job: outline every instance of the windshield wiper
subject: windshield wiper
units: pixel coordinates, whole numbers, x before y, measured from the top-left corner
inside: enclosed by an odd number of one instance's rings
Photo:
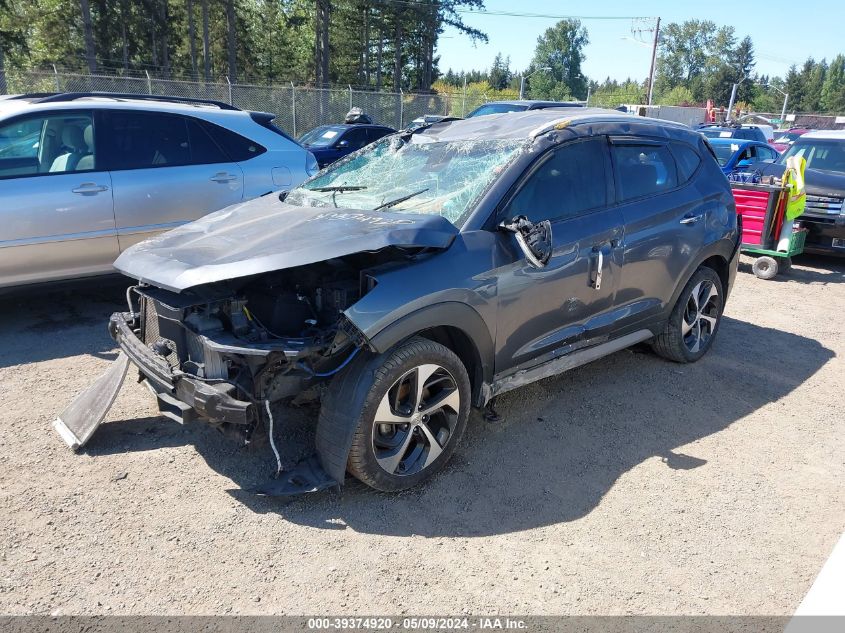
[[[420,190],[401,197],[381,204],[373,209],[375,211],[387,208],[390,208],[407,200],[429,190],[429,188],[425,188]]]
[[[368,188],[365,186],[341,185],[336,186],[330,186],[314,188],[308,191],[323,192],[340,192],[355,191],[364,190]]]

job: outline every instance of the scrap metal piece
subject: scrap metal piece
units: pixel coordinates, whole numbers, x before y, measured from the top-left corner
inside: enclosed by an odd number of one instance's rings
[[[340,484],[323,469],[317,456],[313,455],[298,463],[293,469],[280,472],[277,478],[272,479],[254,489],[254,493],[260,496],[268,496],[285,497],[317,492],[330,488],[340,489]]]
[[[100,425],[114,402],[127,373],[130,359],[121,351],[117,358],[108,369],[87,389],[77,396],[74,400],[56,419],[53,423],[54,428],[69,447],[75,451],[84,445],[90,438]]]

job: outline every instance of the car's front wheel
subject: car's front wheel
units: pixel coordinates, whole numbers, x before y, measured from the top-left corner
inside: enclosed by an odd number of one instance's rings
[[[348,472],[371,487],[388,492],[409,488],[432,476],[441,469],[452,455],[465,429],[470,409],[470,384],[466,369],[458,357],[444,345],[422,338],[414,338],[398,345],[382,356],[348,367],[348,372],[360,372],[367,378],[355,380],[357,394],[343,393],[351,383],[345,380],[333,381],[323,405],[327,415],[334,417],[339,414],[355,418],[356,427],[347,461]],[[362,401],[362,405],[341,411],[332,409]]]
[[[696,361],[702,357],[713,344],[722,316],[724,297],[721,280],[715,271],[707,267],[701,267],[695,273],[683,289],[663,331],[653,342],[653,348],[660,356],[676,362],[687,363]]]

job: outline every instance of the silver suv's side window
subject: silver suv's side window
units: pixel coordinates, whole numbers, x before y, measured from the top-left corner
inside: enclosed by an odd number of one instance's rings
[[[105,162],[110,170],[140,169],[229,162],[229,158],[216,140],[212,138],[199,122],[191,118],[173,114],[114,110],[103,113],[107,132],[105,146],[107,151]]]
[[[89,112],[61,112],[21,117],[0,126],[0,178],[13,178],[52,174],[93,171],[96,163],[93,115]]]

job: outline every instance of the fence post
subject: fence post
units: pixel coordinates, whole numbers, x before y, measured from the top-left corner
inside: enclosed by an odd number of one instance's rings
[[[353,92],[352,88],[350,84],[348,84],[349,96],[349,110],[351,111],[353,107]]]
[[[56,90],[57,92],[61,92],[59,76],[57,69],[55,64],[52,65],[54,71],[55,79]]]
[[[228,103],[233,106],[232,89],[232,85],[229,79],[228,74],[226,77],[225,76],[228,89]]]
[[[147,79],[148,93],[148,94],[152,94],[151,78],[150,77],[149,72],[146,70],[144,70]]]
[[[295,85],[291,80],[290,85],[291,85],[292,105],[293,135],[295,139],[297,135],[296,122],[296,102]]]
[[[466,98],[467,80],[465,74],[463,85],[463,95],[462,104],[461,117],[463,118],[465,117],[466,103]]]
[[[403,101],[403,92],[400,87],[399,98],[400,96],[399,103],[400,106],[399,111],[399,130],[403,129],[403,114],[404,114],[403,110],[404,106]]]

